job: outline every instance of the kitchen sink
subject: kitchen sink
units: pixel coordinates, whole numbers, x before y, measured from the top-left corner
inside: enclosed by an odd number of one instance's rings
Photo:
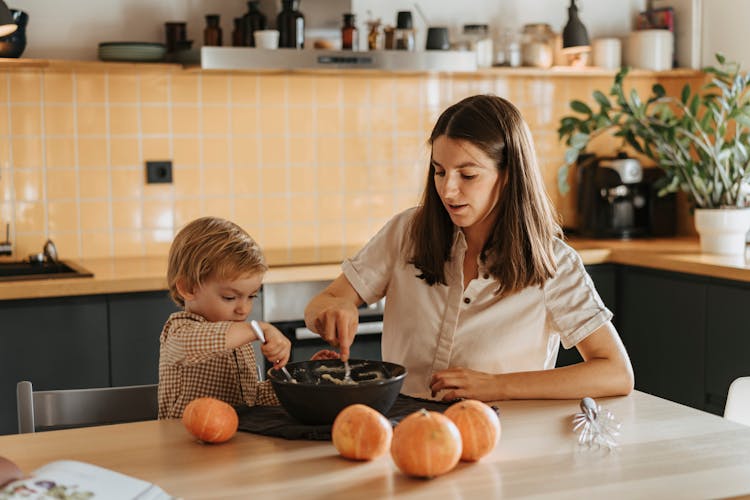
[[[70,262],[61,261],[53,262],[42,262],[15,261],[11,262],[0,262],[0,282],[11,281],[45,279],[78,278],[76,277],[92,277],[93,273],[82,267]]]

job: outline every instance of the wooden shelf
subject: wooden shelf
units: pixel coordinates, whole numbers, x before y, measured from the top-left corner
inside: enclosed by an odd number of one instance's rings
[[[0,58],[0,70],[7,71],[34,68],[56,71],[131,72],[179,72],[221,74],[338,74],[363,74],[376,75],[381,74],[405,76],[435,73],[428,71],[400,71],[396,72],[368,69],[320,69],[286,70],[273,69],[265,70],[209,70],[193,64],[189,65],[167,62],[115,62],[68,60],[24,59]],[[492,68],[483,68],[473,72],[437,72],[441,74],[470,77],[481,76],[570,78],[575,77],[587,78],[596,77],[613,77],[618,71],[594,67],[575,68],[571,67],[553,67],[548,69],[527,67],[494,67]],[[667,71],[632,70],[628,76],[639,78],[688,78],[700,76],[703,71],[687,68],[679,68]]]

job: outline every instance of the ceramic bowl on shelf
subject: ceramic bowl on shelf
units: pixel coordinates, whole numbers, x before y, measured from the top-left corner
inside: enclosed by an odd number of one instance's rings
[[[162,61],[166,53],[166,46],[161,43],[139,42],[104,42],[99,44],[98,49],[98,56],[100,60],[105,61],[147,62],[155,62]]]

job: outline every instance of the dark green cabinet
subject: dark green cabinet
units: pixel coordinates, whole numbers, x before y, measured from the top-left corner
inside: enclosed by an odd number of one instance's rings
[[[31,380],[37,390],[109,386],[110,382],[107,307],[106,296],[83,296],[45,299],[0,301],[0,402],[0,434],[17,433],[16,394],[16,383],[22,380]]]
[[[707,286],[706,351],[706,410],[719,414],[723,413],[729,386],[735,378],[750,375],[750,285],[744,283],[715,281]]]
[[[598,265],[586,267],[604,302],[615,314],[613,321],[629,354],[634,369],[636,389],[696,408],[721,415],[725,406],[728,387],[736,377],[750,376],[750,323],[746,310],[750,310],[750,284],[742,282],[622,265]],[[560,349],[557,366],[568,365],[579,361],[580,357],[575,349],[566,350]]]
[[[703,408],[705,401],[705,366],[706,284],[696,277],[632,267],[621,268],[618,309],[619,315],[618,328],[633,365],[636,389],[696,408]]]
[[[149,384],[158,383],[159,338],[163,325],[170,314],[179,310],[166,291],[107,295],[111,360],[111,386]]]

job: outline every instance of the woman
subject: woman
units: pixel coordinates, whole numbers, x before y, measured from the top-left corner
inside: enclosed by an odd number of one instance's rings
[[[536,161],[531,135],[517,108],[500,96],[480,95],[464,99],[441,113],[429,139],[432,151],[427,182],[420,206],[395,216],[355,257],[344,262],[342,275],[309,303],[304,314],[307,326],[332,345],[340,347],[341,358],[347,360],[358,322],[357,306],[386,297],[382,343],[383,359],[405,365],[409,373],[402,390],[407,395],[447,400],[470,398],[487,401],[511,399],[600,397],[629,394],[633,387],[633,373],[627,354],[611,321],[612,313],[603,305],[577,253],[564,243]],[[584,359],[583,363],[554,369],[560,342],[565,348],[576,347]]]

